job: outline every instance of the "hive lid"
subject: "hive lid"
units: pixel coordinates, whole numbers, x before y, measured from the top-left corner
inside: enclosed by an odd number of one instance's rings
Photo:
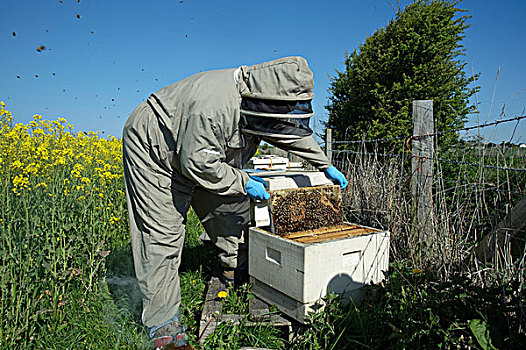
[[[271,191],[270,204],[270,209],[272,221],[271,231],[276,234],[283,236],[296,232],[316,229],[343,224],[343,215],[340,192],[340,187],[336,185],[294,188]]]

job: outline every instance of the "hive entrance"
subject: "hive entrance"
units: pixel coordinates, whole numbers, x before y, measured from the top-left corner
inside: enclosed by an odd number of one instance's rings
[[[308,187],[285,189],[272,191],[270,201],[273,228],[273,232],[278,235],[283,236],[296,232],[311,230],[341,225],[343,224],[343,214],[340,193],[340,187],[335,185]]]

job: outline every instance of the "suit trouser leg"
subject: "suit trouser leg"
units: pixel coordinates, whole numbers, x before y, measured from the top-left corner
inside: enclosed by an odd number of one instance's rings
[[[161,142],[157,142],[155,133],[162,133],[155,128],[157,119],[153,112],[146,104],[142,104],[131,115],[125,127],[123,137],[124,151],[123,155],[133,257],[136,274],[143,297],[143,308],[142,321],[149,328],[157,326],[171,319],[177,314],[181,299],[178,270],[180,264],[185,232],[186,215],[189,208],[193,184],[169,168],[159,151]]]
[[[210,192],[198,187],[195,187],[192,199],[192,206],[212,241],[220,250],[219,258],[223,267],[235,269],[243,266],[248,261],[247,250],[248,229],[250,222],[250,202],[248,196],[221,196]]]

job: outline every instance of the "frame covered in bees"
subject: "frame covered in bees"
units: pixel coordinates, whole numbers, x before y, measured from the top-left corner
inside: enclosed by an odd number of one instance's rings
[[[340,187],[335,185],[326,185],[324,186],[293,188],[275,190],[271,192],[270,203],[270,210],[272,218],[272,222],[271,231],[276,234],[282,236],[295,232],[310,230],[340,225],[343,223],[343,214],[340,191]]]

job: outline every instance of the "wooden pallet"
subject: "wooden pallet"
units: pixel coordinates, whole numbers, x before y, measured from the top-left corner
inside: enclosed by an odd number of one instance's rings
[[[222,301],[218,294],[224,287],[217,277],[212,277],[209,283],[204,305],[201,317],[199,330],[200,338],[200,343],[203,344],[207,337],[214,332],[217,327],[222,323],[228,322],[232,324],[239,324],[243,317],[247,317],[246,315],[232,314],[222,314]],[[275,327],[282,327],[287,328],[290,338],[292,335],[292,322],[278,314],[269,310],[270,305],[255,297],[249,300],[249,311],[248,320],[243,323],[247,326],[254,326],[263,325]]]

